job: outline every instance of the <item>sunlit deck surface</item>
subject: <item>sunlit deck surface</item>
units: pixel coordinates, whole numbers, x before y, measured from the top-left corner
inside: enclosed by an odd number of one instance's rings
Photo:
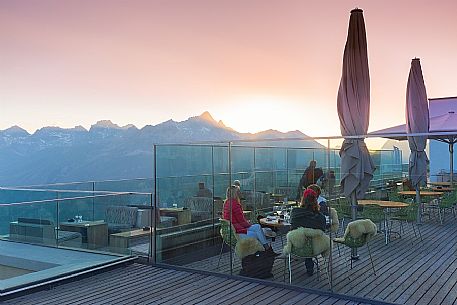
[[[336,304],[340,305],[347,304],[374,304],[368,301],[361,302],[340,298],[336,295],[304,292],[284,287],[272,286],[262,283],[224,277],[220,277],[196,273],[136,264],[102,273],[74,282],[58,286],[51,290],[37,292],[26,296],[6,301],[3,304],[98,304],[228,304]]]
[[[366,247],[359,248],[360,260],[355,262],[348,279],[348,267],[344,258],[348,259],[348,252],[341,251],[341,257],[335,245],[333,251],[333,292],[347,295],[399,304],[457,304],[457,275],[456,222],[450,214],[443,226],[436,219],[426,220],[421,227],[423,242],[415,236],[411,226],[403,224],[405,231],[400,238],[393,239],[387,246],[384,242],[384,235],[380,232],[370,243],[372,254],[377,275],[373,274]],[[329,290],[327,275],[323,271],[319,282],[316,275],[310,277],[306,274],[303,261],[295,261],[293,265],[293,277],[292,284],[313,289]],[[223,254],[220,266],[217,270],[217,263],[219,255],[205,260],[185,265],[188,267],[226,273],[230,273],[229,252]],[[284,270],[286,266],[284,260],[275,260],[273,272],[275,282],[284,282]],[[240,260],[236,257],[233,273],[237,275],[241,267]],[[279,253],[281,248],[281,241],[275,241],[274,247]],[[394,223],[393,229],[399,231],[399,226]],[[286,269],[285,278],[288,284],[288,274]]]

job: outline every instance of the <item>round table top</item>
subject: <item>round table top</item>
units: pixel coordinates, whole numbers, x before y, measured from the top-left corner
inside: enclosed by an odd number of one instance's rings
[[[277,202],[273,203],[273,205],[280,206],[292,206],[297,205],[296,201],[288,201],[287,203],[283,202]]]
[[[358,204],[361,205],[368,205],[372,204],[377,205],[383,208],[403,208],[409,206],[407,203],[401,202],[390,201],[376,200],[358,200]]]
[[[271,227],[279,227],[290,226],[291,224],[287,222],[283,221],[279,222],[278,219],[278,217],[276,217],[272,220],[268,220],[268,218],[263,218],[259,219],[260,224],[263,225]]]
[[[444,193],[443,192],[431,191],[422,191],[421,189],[420,194],[422,196],[440,196]],[[407,195],[414,196],[416,195],[416,191],[401,191],[397,193],[401,195]]]

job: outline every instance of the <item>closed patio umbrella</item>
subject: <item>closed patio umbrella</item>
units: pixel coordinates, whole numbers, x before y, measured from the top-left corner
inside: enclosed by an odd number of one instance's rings
[[[419,58],[412,59],[407,85],[406,96],[406,134],[429,133],[429,116],[428,101]],[[411,152],[409,163],[409,175],[412,186],[416,189],[416,201],[419,206],[418,213],[418,220],[420,223],[420,186],[426,183],[427,179],[427,167],[428,159],[425,151],[427,140],[427,136],[408,136],[408,141]]]
[[[342,73],[337,100],[337,104],[341,133],[345,139],[340,150],[341,164],[341,185],[345,196],[351,198],[352,208],[352,218],[356,219],[356,213],[357,199],[362,199],[367,189],[372,178],[375,167],[370,156],[363,137],[367,133],[369,122],[370,100],[370,84],[367,49],[367,45],[365,27],[362,9],[355,9],[351,11],[347,40],[344,51]]]

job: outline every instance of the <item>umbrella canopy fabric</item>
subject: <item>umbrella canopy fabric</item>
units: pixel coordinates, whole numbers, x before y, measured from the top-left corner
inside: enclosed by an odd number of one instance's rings
[[[406,95],[406,130],[407,134],[424,133],[429,133],[429,113],[427,96],[420,63],[419,59],[416,58],[412,60],[407,86]],[[408,141],[411,152],[409,163],[409,175],[412,186],[417,188],[426,183],[427,179],[427,167],[428,159],[425,151],[427,140],[427,136],[408,136]]]
[[[365,27],[362,9],[353,9],[351,13],[346,44],[344,49],[342,75],[339,88],[337,100],[337,106],[340,123],[340,127],[342,136],[364,136],[367,132],[369,123],[370,101],[370,84],[367,49],[367,45]],[[362,199],[369,185],[370,180],[372,179],[375,168],[363,138],[346,138],[340,150],[341,162],[341,185],[343,189],[343,193],[347,197],[354,193],[358,199]]]
[[[457,114],[452,111],[448,113],[435,117],[429,118],[429,133],[432,133],[427,137],[430,139],[440,140],[447,143],[454,142],[457,136]],[[370,133],[368,134],[378,136],[400,140],[407,140],[406,129],[406,124],[403,124],[392,127],[376,131]],[[440,132],[444,134],[438,135],[433,135],[433,133],[438,133]]]

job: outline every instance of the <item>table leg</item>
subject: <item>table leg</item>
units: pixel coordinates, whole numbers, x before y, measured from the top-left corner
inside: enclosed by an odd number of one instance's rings
[[[385,238],[385,244],[388,245],[389,235],[388,225],[387,214],[387,209],[384,209],[384,222]]]

